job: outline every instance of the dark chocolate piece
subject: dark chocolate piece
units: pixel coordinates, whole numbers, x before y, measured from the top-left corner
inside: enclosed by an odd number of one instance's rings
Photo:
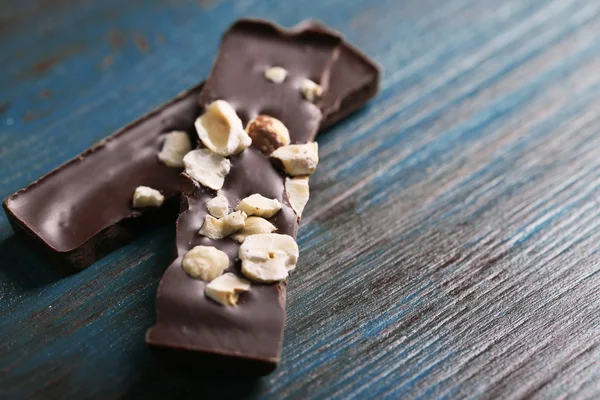
[[[128,243],[141,233],[159,224],[174,221],[179,212],[178,203],[180,169],[168,167],[157,161],[157,154],[161,147],[162,135],[172,130],[185,130],[196,140],[193,122],[201,112],[197,99],[202,85],[198,85],[115,133],[23,189],[8,197],[2,204],[14,231],[30,242],[35,249],[49,261],[63,271],[74,272],[84,269],[112,251]],[[380,74],[375,64],[345,42],[341,49],[340,58],[335,65],[330,88],[322,102],[326,118],[322,126],[330,126],[367,102],[376,92]],[[167,200],[159,209],[136,210],[130,208],[134,189],[140,185],[150,186],[161,191]],[[349,78],[345,82],[339,80],[341,76]],[[320,30],[331,32],[319,25]]]
[[[28,238],[38,251],[61,270],[71,272],[81,270],[112,251],[132,240],[147,228],[164,221],[173,221],[178,214],[179,177],[181,169],[168,167],[157,160],[164,134],[175,129],[194,133],[194,121],[202,110],[196,99],[202,85],[198,85],[117,132],[55,170],[7,198],[2,204],[14,230]],[[160,208],[137,210],[132,208],[132,198],[135,188],[141,185],[149,186],[161,191],[167,200]]]
[[[329,84],[329,89],[325,94],[321,107],[326,119],[322,124],[321,129],[326,129],[355,112],[365,105],[365,100],[373,98],[379,90],[380,67],[371,59],[355,47],[346,42],[340,49],[340,53],[331,73]],[[314,20],[298,24],[298,27],[309,26],[317,30],[328,33],[336,32]]]
[[[230,257],[230,267],[227,271],[241,276],[239,260],[236,260],[240,244],[230,238],[212,240],[198,233],[207,212],[206,201],[217,195],[215,191],[202,187],[183,174],[182,196],[187,208],[180,216],[177,223],[177,259],[169,266],[160,283],[157,298],[157,323],[146,334],[147,344],[165,354],[172,350],[178,355],[185,354],[187,361],[199,366],[214,369],[219,367],[259,375],[271,372],[279,363],[285,318],[285,282],[267,285],[254,283],[249,291],[242,293],[236,307],[226,307],[209,299],[203,294],[206,283],[189,277],[181,266],[183,256],[196,245],[215,246]],[[205,106],[218,99],[227,101],[233,106],[244,123],[260,114],[267,114],[280,120],[289,129],[291,143],[306,143],[313,140],[323,117],[319,107],[303,98],[300,88],[303,80],[308,78],[320,84],[327,92],[329,76],[339,53],[340,38],[336,35],[305,24],[301,30],[289,32],[267,22],[247,20],[236,23],[225,35],[217,59],[200,95],[201,102]],[[252,145],[238,155],[230,157],[232,167],[221,190],[233,208],[241,199],[256,193],[279,200],[282,204],[281,210],[268,220],[277,227],[276,233],[296,236],[298,218],[286,199],[284,184],[285,176],[275,169],[268,157]],[[281,66],[289,72],[284,82],[275,84],[265,79],[263,71],[272,66]]]

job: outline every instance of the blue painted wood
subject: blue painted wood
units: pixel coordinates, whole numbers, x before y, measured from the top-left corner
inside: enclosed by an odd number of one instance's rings
[[[278,1],[140,0],[121,1],[23,0],[0,3],[0,196],[7,196],[180,91],[203,79],[209,70],[223,30],[239,16],[261,16],[289,25],[313,16],[340,30],[385,67],[381,94],[367,109],[320,137],[321,164],[311,183],[311,197],[300,232],[301,262],[289,285],[288,318],[281,368],[262,380],[193,374],[166,368],[149,355],[142,336],[154,319],[154,298],[158,280],[169,260],[174,237],[172,227],[157,229],[100,261],[82,273],[62,279],[13,235],[4,215],[0,215],[0,399],[49,398],[215,398],[247,396],[253,398],[600,398],[600,158],[600,2],[585,0],[379,0]]]

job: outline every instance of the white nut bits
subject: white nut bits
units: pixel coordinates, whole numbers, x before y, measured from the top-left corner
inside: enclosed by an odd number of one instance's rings
[[[296,178],[286,178],[285,183],[285,188],[288,200],[292,208],[296,213],[300,217],[301,217],[303,210],[309,199],[309,181],[308,177],[298,177]]]
[[[254,281],[264,283],[269,283],[281,281],[286,279],[289,271],[294,270],[299,254],[298,246],[292,236],[270,233],[268,234],[260,234],[248,236],[240,247],[238,255],[242,263],[242,272],[244,276]]]
[[[218,194],[216,197],[206,202],[207,209],[209,214],[217,218],[222,218],[229,214],[229,204],[227,198],[221,194]]]
[[[231,164],[229,160],[219,155],[214,153],[207,149],[201,149],[199,150],[194,150],[186,154],[184,158],[185,171],[190,177],[207,187],[216,190],[222,188],[225,176],[228,174],[231,168]]]
[[[309,79],[304,79],[301,85],[301,90],[303,95],[309,102],[313,103],[319,99],[323,96],[323,91],[322,87],[313,81]]]
[[[218,219],[210,215],[206,215],[202,226],[199,233],[213,240],[224,238],[238,231],[244,227],[247,216],[243,211],[237,211]]]
[[[283,68],[278,66],[274,66],[267,69],[264,74],[265,78],[270,81],[277,84],[282,83],[285,79],[287,75],[287,71]]]
[[[158,154],[158,160],[169,167],[181,168],[184,166],[183,159],[188,152],[192,150],[192,145],[189,137],[186,132],[180,131],[173,131],[165,135],[162,149]]]
[[[252,216],[246,219],[244,227],[230,237],[242,244],[246,238],[251,235],[262,234],[267,233],[271,233],[277,229],[275,226],[265,219],[260,217]]]
[[[220,304],[227,306],[233,306],[237,304],[240,292],[249,291],[251,284],[247,280],[238,277],[232,273],[226,273],[213,280],[206,286],[205,291],[206,296]]]
[[[223,251],[211,246],[196,246],[186,253],[182,262],[182,267],[187,274],[194,278],[209,282],[221,275],[225,269],[229,268],[229,258]]]
[[[221,100],[216,100],[207,107],[205,112],[195,121],[195,125],[199,138],[206,147],[215,153],[225,157],[234,154],[238,154],[251,144],[251,140],[243,127],[242,122],[231,105],[225,101]]]
[[[164,201],[164,197],[159,191],[149,187],[145,186],[140,186],[136,188],[133,197],[133,208],[141,208],[160,207]]]
[[[269,218],[276,214],[281,208],[281,203],[276,199],[270,199],[258,194],[254,194],[245,198],[237,204],[236,210],[243,211],[246,215],[251,216],[253,215],[265,218]]]
[[[316,169],[319,160],[318,155],[318,145],[315,141],[307,144],[289,145],[280,147],[271,154],[272,157],[278,160],[282,163],[286,173],[291,176],[308,175],[312,174]]]
[[[290,144],[290,138],[288,128],[279,120],[267,115],[260,115],[248,122],[246,130],[252,141],[252,145],[260,150],[265,154],[269,155],[279,147]]]

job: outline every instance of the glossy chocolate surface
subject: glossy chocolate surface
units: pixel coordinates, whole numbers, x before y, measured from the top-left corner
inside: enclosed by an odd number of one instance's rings
[[[156,154],[161,148],[163,134],[175,129],[187,131],[195,141],[194,121],[201,111],[198,101],[201,85],[197,85],[110,136],[30,185],[7,198],[2,205],[15,231],[30,242],[36,250],[61,270],[72,272],[86,268],[102,257],[132,240],[146,229],[174,220],[179,212],[178,203],[180,169],[167,167],[156,160]],[[322,126],[329,126],[362,106],[376,93],[379,74],[376,65],[345,42],[340,49],[340,58],[334,65],[329,88],[322,102],[326,116]],[[135,210],[131,208],[132,193],[138,185],[151,186],[161,191],[168,200],[160,209]],[[314,31],[333,32],[322,26],[311,22]]]
[[[214,240],[198,235],[207,211],[205,203],[216,195],[211,190],[200,187],[183,175],[182,194],[189,208],[182,213],[177,222],[177,258],[169,267],[161,279],[157,299],[157,324],[147,333],[147,341],[149,345],[178,350],[186,350],[198,356],[191,364],[212,367],[205,355],[219,355],[230,360],[219,362],[227,369],[242,370],[238,363],[251,364],[258,374],[271,372],[278,363],[285,317],[285,284],[262,285],[253,283],[251,290],[241,295],[238,305],[234,307],[225,307],[206,298],[204,294],[205,282],[190,278],[181,267],[181,261],[186,252],[196,245],[214,246],[228,254],[231,263],[228,271],[240,275],[240,264],[235,261],[240,244],[229,238]],[[232,169],[222,190],[232,206],[242,198],[258,192],[268,198],[276,198],[284,204],[283,180],[259,150],[251,147],[238,156],[232,157]],[[287,204],[276,215],[268,220],[277,227],[277,232],[294,236],[297,225],[297,216]]]
[[[171,201],[159,209],[135,210],[131,206],[133,192],[137,186],[144,185],[160,190],[168,200],[179,194],[179,177],[181,169],[168,167],[158,161],[157,154],[161,149],[164,133],[174,130],[194,131],[193,124],[201,109],[196,99],[201,86],[199,85],[126,127],[12,196],[6,199],[3,205],[15,230],[22,232],[35,241],[38,249],[65,270],[79,270],[89,265],[109,252],[135,237],[146,221],[138,221],[143,217],[159,221],[169,215],[171,220],[177,215],[177,201]]]
[[[237,111],[244,124],[260,114],[266,114],[283,121],[290,133],[293,143],[303,143],[312,140],[317,133],[323,114],[318,106],[304,99],[301,91],[302,81],[309,79],[321,85],[326,92],[332,67],[338,57],[341,45],[341,37],[334,33],[307,25],[292,34],[284,33],[276,26],[253,20],[240,20],[224,36],[219,55],[200,95],[200,103],[205,106],[218,99],[227,100]],[[265,78],[264,74],[267,69],[276,66],[284,68],[287,72],[285,80],[279,84],[274,83]]]
[[[323,122],[321,128],[324,129],[333,125],[342,119],[352,114],[365,105],[366,100],[373,98],[377,93],[379,89],[379,81],[380,71],[379,67],[358,50],[348,44],[341,47],[339,57],[333,68],[329,85],[329,89],[325,94],[321,107],[326,118]]]
[[[182,193],[188,209],[182,213],[177,224],[177,258],[168,268],[160,283],[157,298],[157,325],[148,331],[146,339],[149,345],[196,353],[199,366],[211,367],[202,357],[208,354],[212,361],[216,354],[228,359],[227,367],[237,369],[237,362],[241,361],[244,365],[255,364],[245,373],[262,374],[272,371],[279,363],[285,318],[285,283],[265,285],[253,283],[251,289],[241,295],[237,307],[226,307],[204,297],[205,282],[191,278],[182,269],[181,262],[186,252],[198,244],[216,247],[226,252],[230,259],[229,271],[241,276],[239,260],[236,260],[239,244],[231,239],[214,240],[201,236],[198,231],[206,214],[206,201],[215,196],[214,192],[184,181]],[[276,117],[288,127],[292,143],[306,143],[314,139],[322,118],[321,110],[302,96],[300,86],[302,79],[309,78],[327,89],[330,72],[339,54],[339,37],[308,26],[295,32],[285,31],[266,22],[242,21],[237,23],[225,34],[217,60],[199,98],[204,105],[218,99],[229,101],[246,124],[248,119],[260,114],[266,114]],[[277,233],[296,237],[298,219],[285,198],[284,176],[274,168],[269,159],[254,147],[250,147],[239,155],[231,157],[232,169],[226,179],[222,190],[233,208],[244,197],[257,193],[269,198],[276,198],[283,204],[282,209],[269,220],[277,227]],[[284,82],[276,84],[265,79],[263,71],[272,66],[281,66],[289,72]]]
[[[360,50],[345,41],[340,48],[339,55],[330,75],[329,89],[325,94],[320,106],[325,117],[320,129],[325,129],[358,110],[370,99],[376,95],[379,89],[379,82],[381,71],[378,65]],[[329,33],[336,32],[317,21],[307,21],[296,26],[300,28],[306,26],[318,31]]]

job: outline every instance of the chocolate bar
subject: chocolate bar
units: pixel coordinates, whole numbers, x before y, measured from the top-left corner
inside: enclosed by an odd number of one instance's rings
[[[378,93],[380,71],[378,66],[357,48],[345,42],[340,48],[340,53],[331,73],[329,84],[329,89],[325,95],[321,107],[325,118],[320,129],[326,129],[352,114],[365,105],[366,101],[374,97]],[[308,26],[326,33],[334,32],[329,28],[315,21],[309,21],[298,25],[297,27]]]
[[[186,269],[186,257],[195,251],[214,252],[205,255],[211,259],[210,268],[222,263],[218,257],[225,258],[221,272],[237,282],[245,282],[249,275],[238,258],[240,251],[251,239],[263,235],[247,236],[241,246],[235,236],[212,237],[208,228],[210,203],[220,197],[237,210],[246,210],[239,206],[251,196],[258,196],[281,205],[276,214],[264,217],[276,234],[295,239],[301,211],[291,198],[286,176],[280,169],[289,172],[281,150],[290,146],[268,148],[271,143],[261,142],[253,137],[253,144],[240,153],[233,152],[228,159],[219,159],[221,164],[230,162],[230,169],[214,188],[209,181],[203,185],[190,175],[182,174],[182,212],[177,222],[177,259],[169,266],[160,283],[157,296],[157,323],[147,332],[146,340],[152,350],[164,358],[190,365],[257,375],[269,374],[279,364],[285,317],[286,282],[278,279],[273,283],[263,283],[255,276],[250,286],[246,283],[239,298],[216,301],[207,293],[217,275],[205,278],[194,270]],[[340,45],[340,37],[316,24],[305,24],[290,32],[265,22],[246,20],[237,23],[225,34],[220,51],[210,76],[200,94],[200,98],[208,113],[217,100],[230,104],[239,117],[250,132],[253,122],[261,126],[261,114],[274,118],[286,127],[292,144],[312,143],[320,125],[324,124],[320,108],[340,119],[339,106],[355,107],[377,91],[378,70],[350,47]],[[350,63],[371,77],[367,79],[360,72],[343,74],[344,78],[358,76],[359,87],[331,76],[337,70],[343,70],[347,67],[336,62]],[[306,78],[325,91],[321,103],[309,93],[303,92]],[[270,83],[266,72],[273,66],[283,67],[287,77]],[[340,101],[332,93],[335,89],[349,98]],[[273,162],[273,154],[281,152],[283,162]],[[201,141],[211,150],[220,151],[224,146],[216,147]]]
[[[194,119],[202,111],[197,99],[201,85],[179,95],[171,101],[122,129],[30,185],[7,198],[3,203],[6,214],[14,230],[29,240],[37,251],[60,269],[67,272],[75,272],[90,265],[100,258],[132,240],[147,228],[162,221],[174,220],[178,213],[179,175],[182,169],[169,167],[157,161],[157,153],[163,139],[163,133],[172,130],[193,131]],[[161,208],[133,210],[131,203],[134,188],[144,184],[159,189],[168,200]]]
[[[25,188],[8,197],[3,203],[4,210],[15,232],[27,240],[47,260],[63,271],[74,272],[84,269],[107,254],[131,241],[145,231],[159,224],[175,220],[179,212],[179,178],[182,168],[168,167],[156,159],[166,133],[174,130],[187,132],[195,145],[194,120],[203,111],[198,100],[201,84],[182,93],[172,100],[113,134]],[[322,102],[326,118],[321,127],[328,127],[366,103],[377,92],[379,71],[376,65],[345,42],[341,47],[340,59],[335,65],[330,88]],[[136,188],[143,185],[159,190],[166,199],[160,208],[132,209],[132,196]],[[323,32],[332,32],[321,26]]]

